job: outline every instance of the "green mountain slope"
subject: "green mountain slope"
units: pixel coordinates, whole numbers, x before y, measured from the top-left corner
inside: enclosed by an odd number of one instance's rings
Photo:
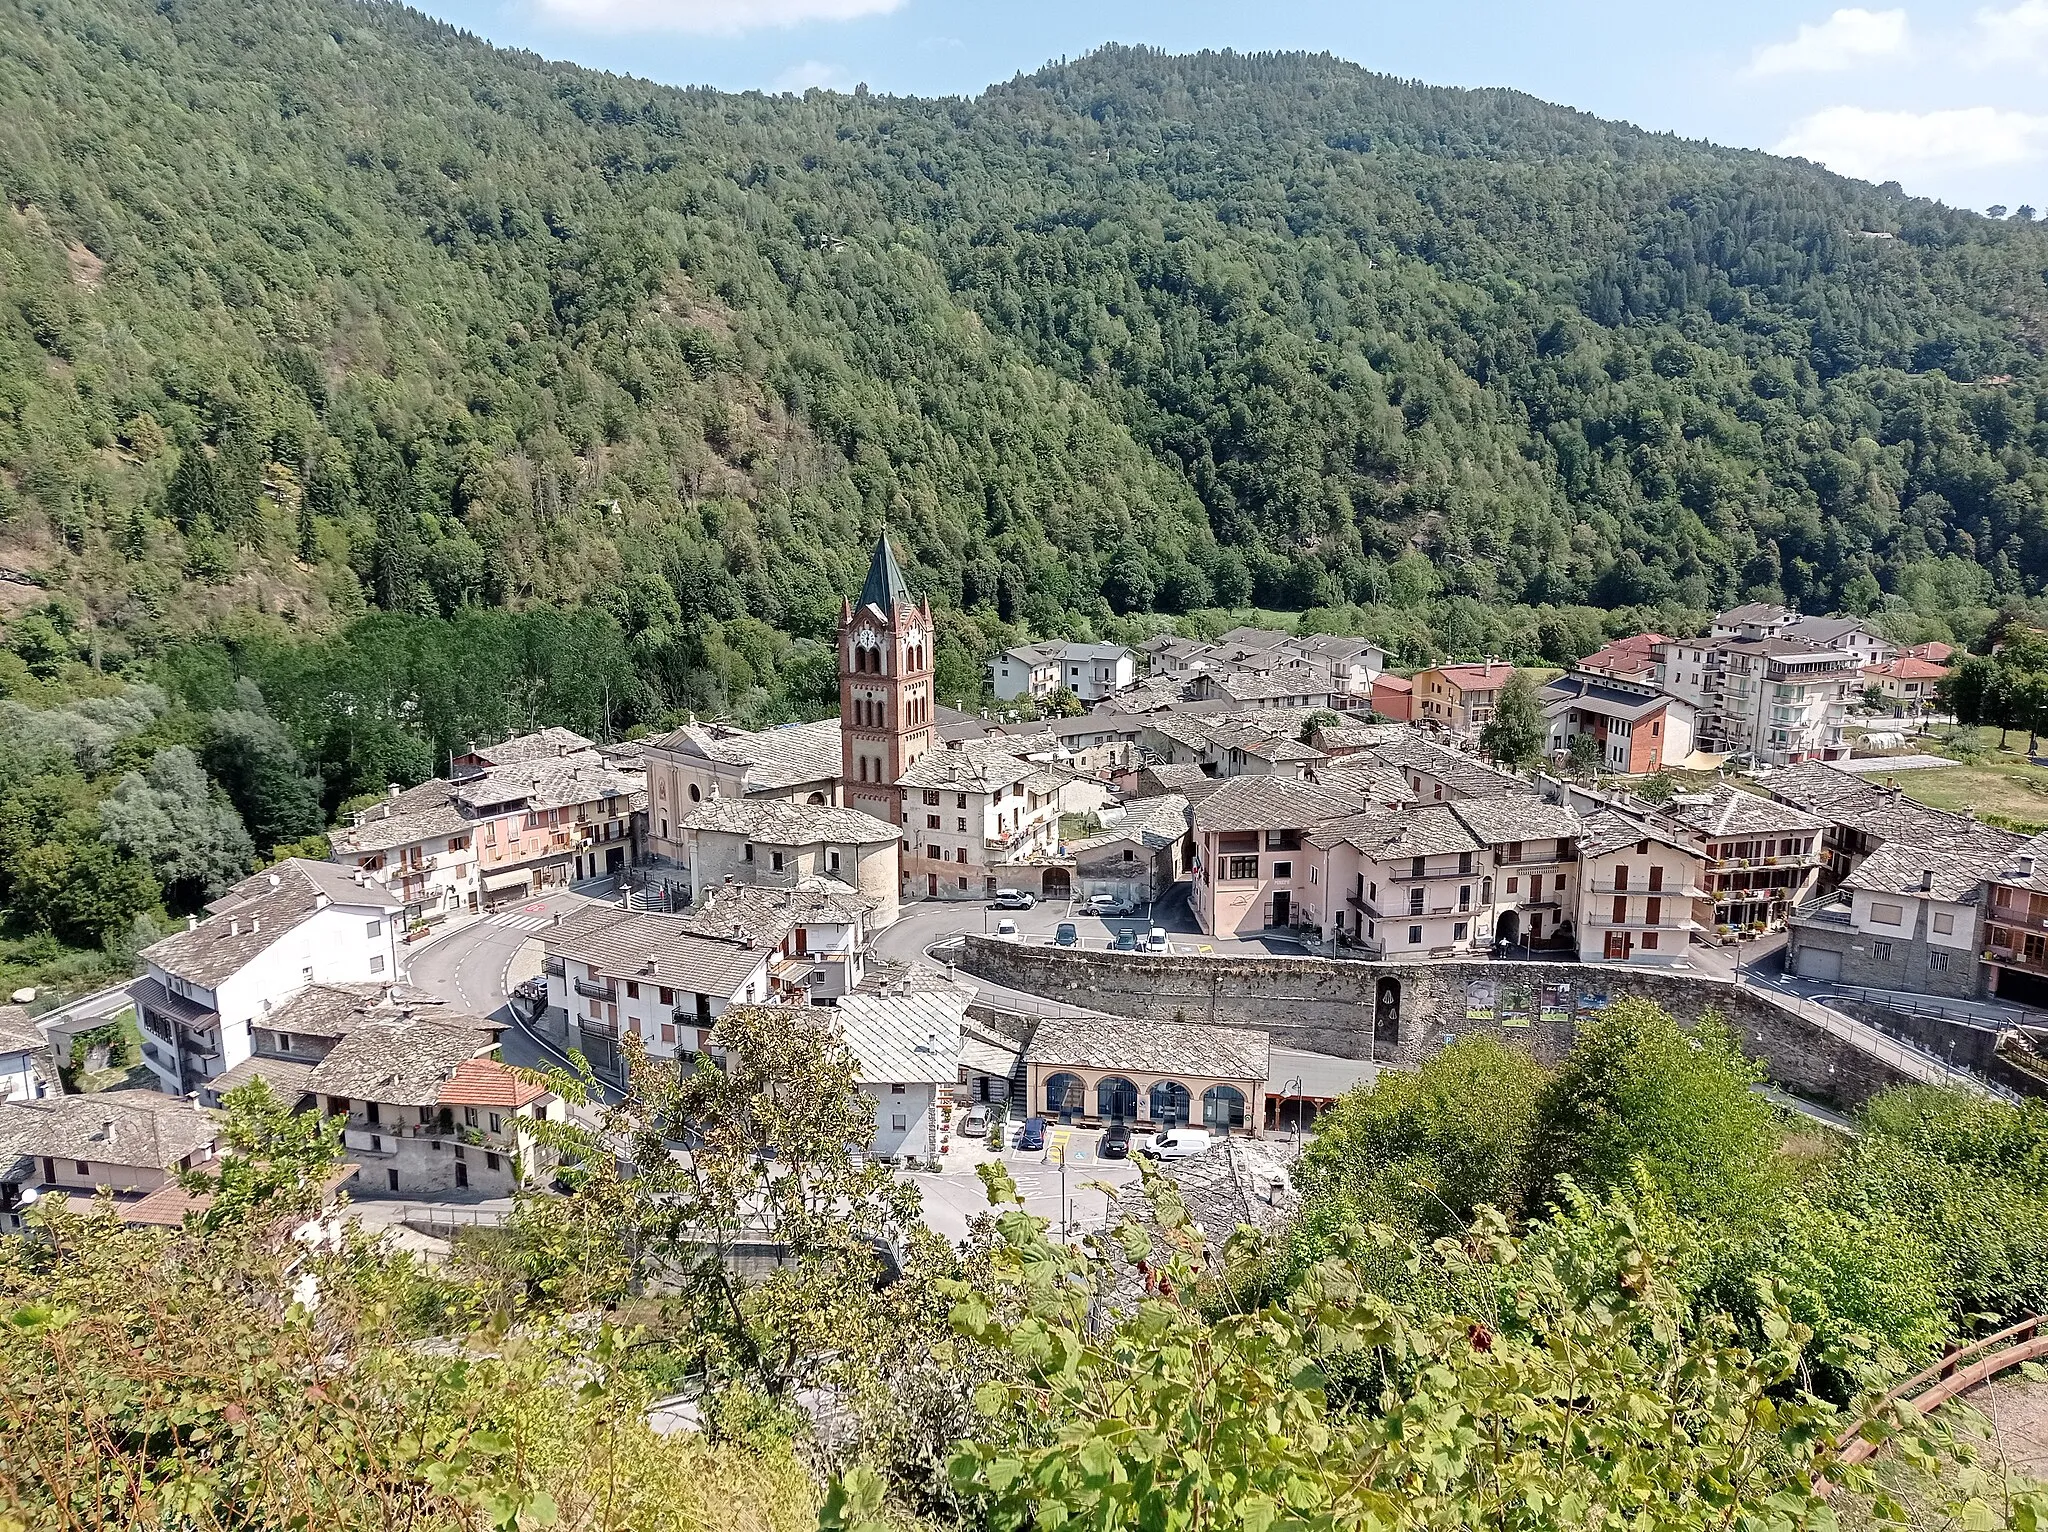
[[[1510,93],[1426,89],[1324,57],[1167,56],[1116,47],[963,100],[743,96],[661,87],[495,50],[404,8],[306,0],[8,0],[0,26],[0,559],[71,591],[117,650],[250,606],[321,625],[366,607],[448,614],[466,604],[601,603],[649,667],[709,621],[752,615],[797,636],[824,636],[873,531],[886,519],[971,647],[1018,623],[1054,632],[1123,612],[1231,604],[1387,603],[1436,612],[1444,648],[1492,641],[1512,604],[1705,606],[1772,590],[1812,607],[1902,601],[1933,613],[2038,591],[2048,575],[2048,426],[2041,409],[2048,237],[1842,180],[1810,167],[1641,133]]]

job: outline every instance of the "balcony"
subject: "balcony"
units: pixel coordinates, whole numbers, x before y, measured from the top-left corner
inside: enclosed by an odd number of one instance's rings
[[[544,970],[548,976],[557,978],[566,977],[566,969],[564,960],[556,956],[548,956],[544,962]]]
[[[581,997],[613,1004],[617,1003],[617,990],[615,982],[607,980],[603,981],[595,981],[579,976],[573,982],[574,993]]]

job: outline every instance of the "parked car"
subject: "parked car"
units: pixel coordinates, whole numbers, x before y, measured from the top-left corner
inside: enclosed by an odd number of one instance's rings
[[[1206,1129],[1183,1124],[1179,1124],[1159,1131],[1140,1143],[1138,1147],[1140,1153],[1156,1159],[1173,1159],[1192,1158],[1208,1151],[1215,1141]]]
[[[1128,1124],[1114,1123],[1101,1133],[1097,1152],[1101,1159],[1123,1159],[1128,1157],[1132,1141],[1132,1132]]]
[[[997,891],[991,902],[991,908],[1005,909],[1028,910],[1035,906],[1036,897],[1027,891],[1005,888]]]
[[[1167,950],[1168,944],[1167,934],[1163,927],[1153,926],[1149,933],[1148,944],[1151,951],[1158,952],[1163,952]]]
[[[1119,929],[1112,942],[1114,950],[1129,952],[1138,950],[1137,931],[1135,927],[1124,927]]]
[[[1042,1116],[1035,1115],[1026,1119],[1020,1129],[1016,1146],[1021,1150],[1032,1151],[1044,1149],[1046,1141],[1046,1119]]]
[[[998,920],[995,934],[998,940],[1015,942],[1020,940],[1020,935],[1017,924],[1013,919],[1006,917]]]
[[[1086,912],[1099,918],[1109,918],[1127,916],[1135,913],[1135,908],[1130,902],[1105,893],[1099,893],[1089,897],[1086,906]]]
[[[954,1130],[964,1138],[986,1138],[991,1120],[991,1107],[985,1103],[976,1103],[967,1107],[956,1121]]]
[[[1053,941],[1055,945],[1062,947],[1076,947],[1079,943],[1078,930],[1074,923],[1062,923],[1057,926]]]

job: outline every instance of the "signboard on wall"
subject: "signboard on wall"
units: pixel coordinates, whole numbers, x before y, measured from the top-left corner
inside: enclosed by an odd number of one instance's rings
[[[1539,987],[1539,1019],[1546,1024],[1565,1024],[1571,1020],[1573,1001],[1573,987],[1568,984],[1547,983]]]
[[[1527,982],[1511,980],[1502,982],[1499,986],[1498,1021],[1503,1028],[1528,1028],[1532,1021],[1532,988]]]
[[[1488,979],[1473,979],[1466,982],[1466,1017],[1467,1021],[1491,1022],[1495,1019],[1497,992],[1495,981]]]

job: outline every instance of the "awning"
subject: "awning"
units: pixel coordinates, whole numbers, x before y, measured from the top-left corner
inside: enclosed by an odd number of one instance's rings
[[[527,868],[502,873],[485,875],[481,881],[484,892],[500,892],[514,888],[526,889],[531,885],[531,873]]]

